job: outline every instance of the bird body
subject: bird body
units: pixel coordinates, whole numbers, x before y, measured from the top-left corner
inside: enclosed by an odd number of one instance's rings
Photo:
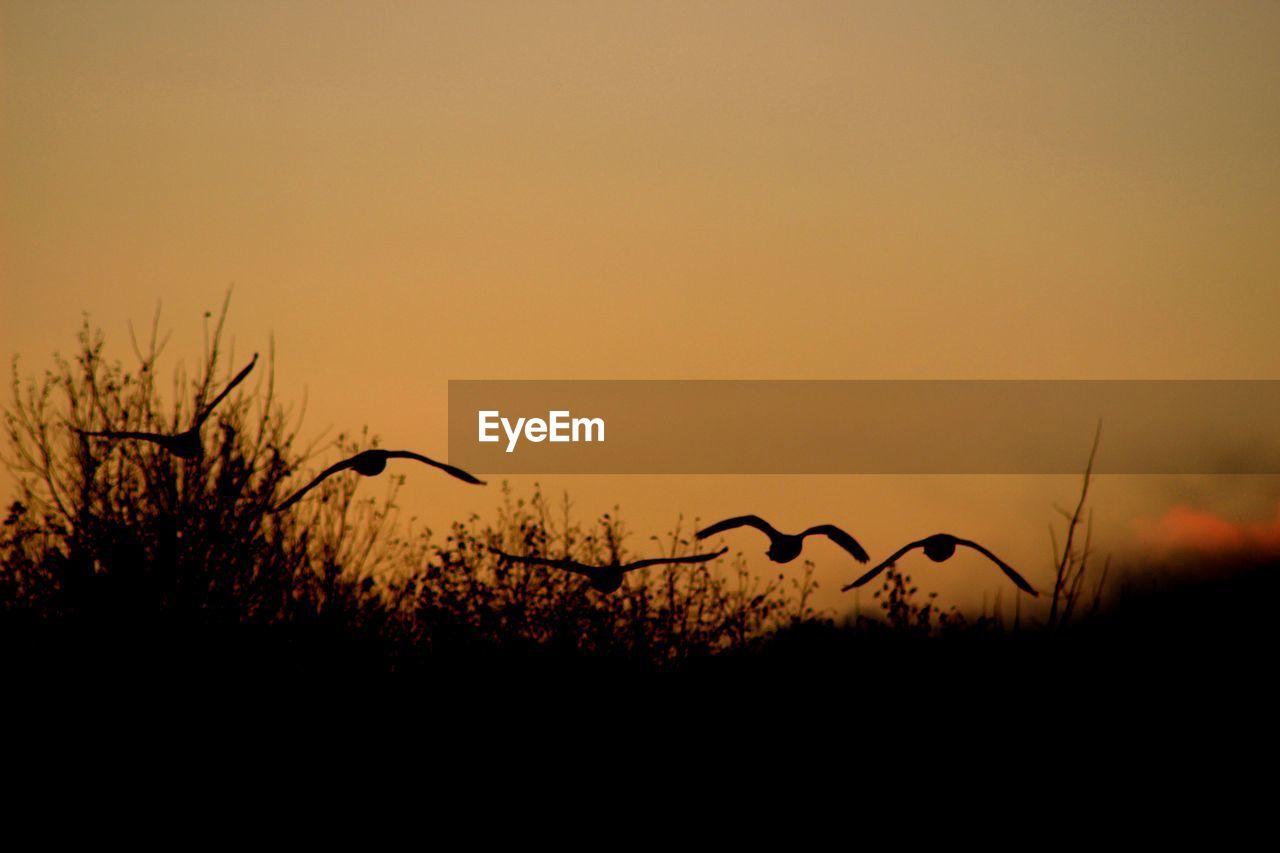
[[[935,562],[944,562],[953,556],[958,546],[965,546],[981,553],[1002,570],[1007,577],[1020,589],[1033,596],[1038,596],[1037,592],[1020,574],[990,551],[978,543],[943,533],[939,533],[911,543],[901,548],[888,558],[842,589],[844,591],[861,586],[871,580],[913,548],[921,548],[929,559]]]
[[[607,594],[616,591],[622,584],[625,573],[656,565],[704,563],[727,553],[727,547],[711,553],[686,557],[653,558],[623,563],[596,565],[585,564],[574,560],[512,555],[490,546],[491,552],[508,561],[556,568],[585,576],[594,589]]]
[[[803,550],[803,536],[780,535],[771,541],[766,553],[770,560],[784,564],[797,558]]]
[[[386,469],[388,460],[394,458],[405,458],[419,461],[444,471],[456,478],[475,485],[485,485],[484,481],[478,479],[464,470],[411,451],[396,450],[369,449],[356,454],[331,466],[276,507],[273,512],[280,512],[296,503],[312,489],[329,477],[344,470],[351,469],[363,476],[376,476]]]
[[[937,534],[922,540],[922,548],[927,557],[936,562],[942,562],[954,555],[958,542],[955,537],[944,534]]]
[[[351,466],[358,474],[365,476],[375,476],[383,472],[387,465],[388,454],[375,451],[365,451],[353,458]]]
[[[744,526],[752,527],[766,534],[771,541],[766,554],[772,562],[787,563],[797,558],[802,552],[805,538],[812,535],[824,535],[851,554],[857,561],[866,563],[870,558],[862,547],[852,536],[840,528],[829,524],[813,526],[797,534],[788,534],[780,532],[767,522],[755,515],[746,515],[723,520],[696,532],[696,538],[700,540],[724,531]]]

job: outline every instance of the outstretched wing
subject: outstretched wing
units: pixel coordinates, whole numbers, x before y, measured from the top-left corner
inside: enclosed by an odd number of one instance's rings
[[[490,552],[506,560],[527,565],[534,565],[550,567],[588,576],[593,576],[595,567],[585,565],[572,560],[548,558],[533,556],[521,556],[509,554],[493,547],[488,547]]]
[[[864,563],[869,561],[869,556],[860,544],[849,534],[838,527],[829,524],[815,526],[808,529],[801,534],[802,538],[813,534],[824,535],[849,552],[858,562]]]
[[[143,440],[162,443],[174,436],[159,433],[132,431],[115,431],[111,430],[97,431],[87,431],[73,427],[75,431],[84,436],[117,439],[130,439]]]
[[[696,533],[696,538],[701,540],[721,532],[744,526],[749,526],[761,531],[772,538],[778,535],[778,531],[760,517],[753,515],[744,515],[723,520],[702,529]]]
[[[356,458],[354,456],[331,465],[309,483],[276,507],[272,512],[277,513],[282,511],[296,503],[311,490],[327,478],[337,473],[352,467]]]
[[[198,428],[207,420],[216,406],[239,384],[245,379],[255,366],[259,355],[255,353],[250,363],[236,375],[217,397],[204,408],[194,422],[193,427]]]
[[[902,547],[896,552],[853,582],[842,587],[843,592],[863,585],[873,579],[885,569],[894,563],[910,550],[922,546],[926,540],[920,540]]]
[[[1017,587],[1035,597],[1038,593],[1021,575],[986,548],[973,541],[957,538],[955,543],[974,549],[996,564],[1012,581]]]
[[[414,452],[400,450],[402,451],[386,451],[387,458],[407,458],[417,460],[444,471],[454,477],[469,483],[479,485],[486,485],[485,481],[480,480],[462,469],[432,459],[423,455]]]
[[[727,547],[711,553],[683,557],[655,558],[640,560],[625,564],[619,567],[621,571],[628,572],[656,565],[702,563],[718,558],[728,551]]]

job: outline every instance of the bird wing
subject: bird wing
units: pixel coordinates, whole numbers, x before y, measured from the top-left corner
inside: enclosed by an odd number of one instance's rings
[[[594,575],[594,571],[597,567],[589,566],[567,559],[559,559],[534,556],[521,556],[509,554],[491,546],[488,550],[506,560],[527,565],[536,565],[556,568],[590,577]]]
[[[486,485],[485,481],[480,480],[462,469],[432,459],[426,456],[410,451],[386,451],[387,458],[407,458],[417,460],[444,471],[454,477],[469,483],[479,485]]]
[[[198,428],[207,420],[216,406],[239,384],[245,379],[255,366],[259,355],[255,353],[250,363],[236,375],[224,389],[201,412],[194,422],[193,426]]]
[[[117,439],[133,439],[161,442],[174,437],[168,434],[134,431],[115,431],[111,430],[97,431],[86,431],[75,428],[83,436]]]
[[[853,582],[841,588],[843,592],[853,588],[862,586],[874,578],[886,568],[894,563],[910,550],[923,546],[925,540],[920,540],[902,547],[896,552]]]
[[[723,520],[700,530],[696,534],[696,538],[700,540],[724,531],[744,526],[749,526],[761,531],[772,538],[778,535],[778,531],[760,517],[753,515],[744,515]]]
[[[327,478],[337,473],[352,467],[356,457],[353,456],[332,465],[316,477],[312,481],[289,497],[271,512],[278,513],[298,502],[303,496]]]
[[[723,555],[728,551],[727,547],[711,553],[684,557],[654,558],[630,562],[619,567],[621,571],[627,572],[656,565],[700,563],[707,562]]]
[[[976,542],[957,538],[955,543],[974,549],[996,564],[1011,580],[1019,588],[1033,596],[1038,596],[1038,593],[1021,575],[990,551]]]
[[[865,563],[869,561],[869,556],[855,538],[837,526],[827,524],[812,527],[803,532],[800,536],[805,537],[813,534],[826,536],[850,553],[859,562]]]

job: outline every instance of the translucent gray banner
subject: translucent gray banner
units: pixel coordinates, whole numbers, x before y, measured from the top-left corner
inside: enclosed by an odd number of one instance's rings
[[[1113,474],[1280,474],[1280,380],[1181,381],[880,381],[456,380],[449,383],[449,461],[481,474],[1077,474],[1084,466],[1099,420],[1103,435],[1094,471]]]

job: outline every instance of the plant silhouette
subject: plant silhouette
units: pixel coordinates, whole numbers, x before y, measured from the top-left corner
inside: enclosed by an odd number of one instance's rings
[[[625,528],[613,513],[589,523],[555,510],[540,492],[518,499],[504,487],[496,517],[456,522],[441,535],[401,521],[394,504],[401,479],[388,477],[384,493],[360,496],[359,478],[323,477],[311,488],[326,500],[294,503],[290,512],[271,512],[314,448],[301,445],[296,415],[276,398],[273,350],[255,395],[237,398],[213,381],[224,360],[224,306],[194,377],[175,369],[175,401],[167,405],[158,390],[162,344],[154,327],[132,370],[106,357],[103,334],[83,325],[74,357],[56,357],[52,372],[23,379],[14,361],[12,398],[4,413],[7,466],[17,479],[18,494],[0,523],[0,632],[14,624],[41,626],[63,639],[35,644],[50,655],[60,648],[87,667],[153,664],[167,672],[196,671],[210,662],[251,672],[301,666],[413,671],[457,658],[518,659],[535,652],[555,660],[602,656],[657,667],[753,647],[791,619],[790,587],[751,575],[741,561],[722,566],[716,555],[694,555],[692,538],[676,526],[662,542],[671,560],[631,567]],[[583,565],[625,564],[628,581],[609,596],[587,595],[575,576],[504,560],[488,550],[505,544],[509,553],[553,553]],[[158,441],[103,441],[89,434],[105,421],[117,432],[154,432],[154,423],[205,423],[215,405],[221,429],[190,432],[203,447],[193,455],[177,456]],[[469,481],[471,475],[404,451],[379,451],[368,431],[334,441],[345,467],[370,471],[404,455]],[[183,408],[195,399],[197,417]]]

